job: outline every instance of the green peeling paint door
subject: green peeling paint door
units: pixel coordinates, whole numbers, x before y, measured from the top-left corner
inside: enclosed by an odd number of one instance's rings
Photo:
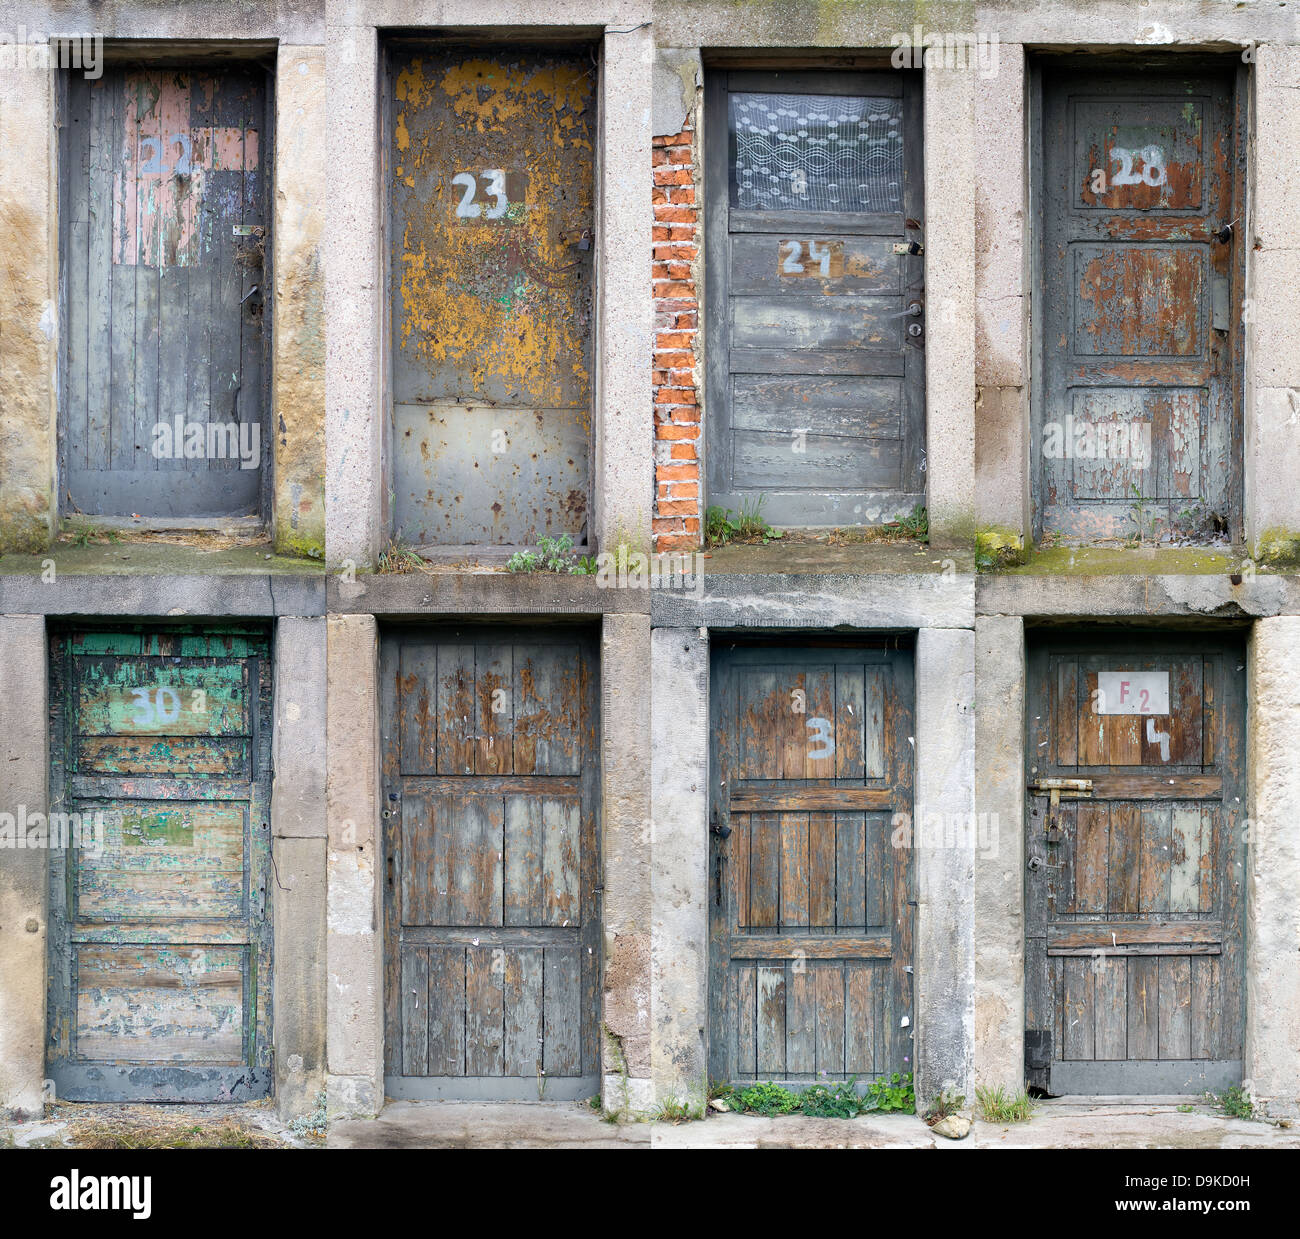
[[[1245,651],[1241,639],[1128,635],[1106,641],[1054,638],[1033,649],[1030,660],[1026,837],[1026,1074],[1028,1083],[1051,1094],[1199,1094],[1241,1083],[1244,1026],[1245,788]]]
[[[76,74],[69,79],[62,142],[61,268],[64,299],[60,440],[60,511],[116,517],[187,518],[257,515],[262,509],[270,449],[267,425],[269,363],[264,298],[268,274],[266,70],[246,67],[196,67],[109,68],[95,81]]]
[[[573,632],[441,629],[394,634],[382,653],[386,1093],[404,1099],[448,1097],[556,1101],[588,1097],[599,1089],[598,992],[601,959],[597,829],[598,765],[595,649],[592,640]]]
[[[913,776],[911,656],[906,651],[848,647],[782,648],[774,645],[723,649],[714,660],[711,841],[708,899],[710,911],[710,1077],[735,1082],[868,1080],[912,1068],[912,848],[894,845],[896,828],[910,820]]]
[[[50,964],[48,1071],[59,1097],[72,1100],[239,1101],[268,1094],[272,1082],[268,1024],[271,976],[269,799],[272,679],[266,637],[235,631],[70,632],[52,644],[52,814],[69,815],[68,837],[51,851]]]

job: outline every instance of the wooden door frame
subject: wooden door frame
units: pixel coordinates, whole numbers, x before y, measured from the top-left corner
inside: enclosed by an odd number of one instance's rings
[[[266,528],[273,518],[275,459],[273,363],[276,302],[275,293],[274,241],[278,216],[276,205],[276,107],[277,63],[274,43],[251,43],[233,50],[226,44],[104,41],[104,69],[178,69],[219,71],[226,68],[263,73],[263,112],[259,142],[259,158],[263,171],[266,224],[259,287],[263,301],[260,448],[262,454],[257,513],[251,516],[197,516],[142,518],[87,515],[98,525],[142,530],[176,528],[218,529],[247,525]],[[59,524],[73,514],[67,499],[69,410],[68,349],[70,315],[67,267],[70,256],[70,200],[71,136],[69,87],[74,68],[56,72],[53,85],[56,134],[54,189],[58,206],[57,244],[59,341],[56,361],[59,395],[54,415],[56,448],[55,511]]]
[[[1221,628],[1197,630],[1062,627],[1029,629],[1025,635],[1024,765],[1021,775],[1023,812],[1021,889],[1023,969],[1022,1027],[1024,1032],[1023,1068],[1029,1085],[1031,1052],[1039,1059],[1041,1047],[1030,1048],[1029,999],[1036,956],[1032,951],[1034,927],[1028,863],[1035,834],[1034,795],[1028,787],[1037,758],[1034,729],[1035,687],[1052,653],[1117,656],[1131,648],[1137,657],[1205,655],[1241,659],[1243,676],[1239,698],[1242,747],[1236,769],[1223,769],[1222,804],[1240,804],[1242,821],[1247,817],[1249,778],[1246,728],[1249,706],[1246,676],[1249,630],[1244,624]],[[1225,934],[1235,923],[1241,967],[1238,1021],[1244,1043],[1239,1067],[1244,1069],[1248,979],[1246,941],[1248,893],[1244,876],[1236,893],[1229,884],[1225,866],[1222,892]],[[1243,875],[1248,872],[1248,844],[1239,834],[1234,850],[1225,824],[1224,856],[1235,856],[1241,862]],[[1141,1067],[1161,1060],[1113,1060]],[[1227,730],[1220,728],[1220,745],[1227,745]],[[1049,1053],[1046,1068],[1049,1080],[1054,1060]],[[1147,643],[1143,649],[1125,643]]]
[[[603,1072],[600,1036],[604,979],[604,899],[600,732],[600,635],[582,621],[522,623],[516,618],[473,617],[461,622],[431,615],[428,621],[408,620],[382,624],[379,633],[378,753],[382,820],[377,835],[377,866],[381,905],[381,949],[379,1009],[383,1025],[379,1058],[386,1095],[401,1099],[545,1101],[585,1099],[600,1091]],[[584,917],[580,935],[581,1001],[579,1042],[583,1054],[582,1074],[548,1081],[542,1096],[536,1083],[512,1084],[519,1077],[465,1076],[405,1076],[388,1071],[389,1046],[394,1029],[388,1000],[400,983],[400,925],[395,916],[395,901],[386,890],[400,891],[400,850],[392,837],[400,825],[400,809],[389,810],[395,777],[385,770],[385,756],[394,737],[396,715],[395,656],[405,640],[469,642],[484,639],[534,645],[578,644],[580,656],[592,670],[582,708],[589,713],[594,740],[579,775],[581,813],[590,815],[594,854],[580,859]]]
[[[216,1067],[193,1064],[155,1067],[149,1081],[136,1078],[140,1073],[111,1063],[97,1064],[56,1058],[52,1032],[60,1015],[75,998],[75,984],[69,992],[61,982],[56,962],[60,947],[67,944],[73,925],[65,915],[75,888],[64,850],[51,848],[45,883],[50,894],[47,953],[46,1069],[53,1078],[70,1077],[78,1100],[182,1102],[244,1101],[274,1094],[274,1029],[275,931],[271,883],[275,880],[270,829],[275,677],[274,631],[270,625],[236,620],[214,623],[90,621],[62,621],[48,625],[46,639],[50,680],[48,737],[49,803],[52,813],[65,803],[70,777],[66,763],[74,718],[67,708],[71,666],[70,638],[77,633],[177,634],[244,635],[265,644],[259,659],[257,694],[250,694],[250,762],[259,776],[251,781],[244,858],[244,886],[249,937],[249,966],[244,982],[244,1009],[253,1024],[245,1027],[245,1048],[251,1061],[238,1067]],[[52,889],[60,874],[64,876],[64,891]]]
[[[736,1081],[734,1067],[734,1018],[726,986],[731,913],[729,893],[721,915],[715,902],[719,858],[713,828],[730,830],[730,814],[724,787],[730,784],[731,768],[723,738],[736,739],[726,730],[725,713],[729,672],[737,664],[733,652],[766,650],[795,656],[793,661],[822,662],[840,653],[883,651],[881,662],[894,672],[897,694],[892,721],[903,737],[914,735],[916,654],[913,635],[838,637],[798,632],[767,636],[713,632],[710,640],[708,688],[709,740],[708,840],[706,845],[705,900],[707,913],[706,1054],[710,1077],[746,1086],[750,1081]],[[903,859],[894,866],[893,895],[896,926],[900,894],[908,910],[898,934],[902,946],[892,949],[896,938],[891,933],[890,990],[886,1007],[887,1056],[894,1061],[882,1074],[901,1069],[902,1047],[914,1045],[917,894],[915,847],[899,849]],[[915,810],[915,748],[905,744],[906,757],[892,785],[896,813],[907,813],[912,820]],[[912,1021],[905,1031],[899,1024],[899,1004]],[[719,1018],[719,1000],[725,1005],[726,1018]],[[869,1081],[860,1077],[858,1091],[864,1091]],[[729,881],[723,876],[723,889],[729,892]],[[908,1054],[915,1071],[915,1051]]]
[[[1082,70],[1110,74],[1150,72],[1219,75],[1229,78],[1233,147],[1231,192],[1238,248],[1232,268],[1231,297],[1234,308],[1244,305],[1248,241],[1253,235],[1253,201],[1247,193],[1252,147],[1249,125],[1253,81],[1250,68],[1236,53],[1210,54],[1195,51],[1154,53],[1143,51],[1102,56],[1069,52],[1031,52],[1026,63],[1026,134],[1025,238],[1027,258],[1026,313],[1029,349],[1027,455],[1029,470],[1029,538],[1037,545],[1043,537],[1041,439],[1046,407],[1044,364],[1045,247],[1046,243],[1043,126],[1045,111],[1045,78]],[[1231,514],[1230,541],[1235,547],[1245,541],[1245,334],[1240,313],[1234,311],[1230,329],[1228,382],[1234,410],[1230,448],[1234,471],[1230,485],[1235,511]]]
[[[900,81],[903,107],[904,155],[903,218],[918,220],[922,241],[925,235],[924,104],[922,71],[893,69],[875,58],[836,57],[744,56],[708,58],[704,68],[703,128],[704,138],[702,157],[704,208],[702,327],[704,342],[704,431],[700,443],[702,480],[705,507],[728,496],[717,493],[730,468],[712,459],[720,449],[721,412],[728,408],[726,390],[729,379],[729,228],[730,196],[729,133],[726,105],[734,75],[756,78],[760,72],[785,72],[807,80],[826,75],[843,81],[851,75]],[[900,506],[906,509],[909,496],[919,492],[922,505],[928,496],[926,349],[904,346],[903,405],[899,415],[904,447],[901,464]],[[912,298],[926,304],[926,267],[918,256],[919,288],[911,291]],[[919,408],[911,376],[919,368]],[[823,225],[818,230],[834,233],[837,229]],[[909,299],[905,282],[900,301]],[[821,93],[849,93],[844,88]],[[882,500],[889,492],[875,492]]]

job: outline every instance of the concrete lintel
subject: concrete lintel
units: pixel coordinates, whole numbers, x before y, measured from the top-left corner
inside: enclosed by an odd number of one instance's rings
[[[858,577],[807,575],[726,574],[705,576],[702,594],[664,590],[651,594],[651,616],[654,627],[765,628],[817,629],[850,628],[892,630],[920,628],[973,628],[975,580],[974,576],[938,573],[916,576],[894,573]]]
[[[59,616],[116,617],[200,620],[238,617],[319,616],[325,612],[325,584],[323,575],[256,574],[217,576],[182,575],[174,576],[73,576],[64,574],[47,583],[39,576],[0,576],[0,613]]]
[[[378,628],[373,616],[330,616],[327,621],[327,752],[328,892],[326,938],[328,981],[327,1024],[328,1102],[332,1117],[369,1117],[383,1105],[383,1020],[380,849],[375,828],[380,819],[378,670]]]
[[[704,1106],[707,1092],[708,961],[709,643],[696,629],[657,628],[651,633],[651,841],[653,857],[652,899],[651,1067],[656,1105],[673,1099]]]
[[[1300,673],[1300,616],[1264,618],[1255,624],[1248,649],[1248,805],[1250,824],[1246,881],[1246,1021],[1243,1074],[1255,1099],[1265,1104],[1270,1115],[1295,1119],[1300,1113],[1300,934],[1297,930],[1295,891],[1300,882],[1300,767],[1295,756],[1300,743],[1300,698],[1295,690]]]
[[[360,574],[350,582],[333,573],[328,579],[327,594],[330,613],[361,613],[394,617],[424,615],[525,615],[594,616],[608,613],[649,612],[650,590],[623,588],[602,588],[597,577],[550,574],[460,573],[422,573],[395,575]]]
[[[1042,575],[981,576],[976,585],[977,610],[980,615],[1004,614],[1040,619],[1106,618],[1121,619],[1151,618],[1170,619],[1182,618],[1198,622],[1246,622],[1250,617],[1300,613],[1300,583],[1295,578],[1260,574],[1234,585],[1226,575],[1149,576],[1073,576],[1046,574]]]
[[[48,890],[48,849],[25,849],[0,847],[0,1114],[42,1115],[44,1104]],[[48,813],[48,665],[44,620],[36,615],[0,615],[0,796],[0,810],[18,816],[21,805],[30,813]]]
[[[227,0],[187,0],[184,4],[160,5],[132,0],[63,0],[55,6],[47,0],[6,0],[0,7],[0,29],[11,32],[23,29],[32,42],[52,35],[98,34],[107,39],[221,41],[278,40],[299,45],[322,42],[325,0],[286,4],[281,0],[244,0],[236,7]]]
[[[974,866],[975,1020],[974,1029],[974,1075],[976,1083],[1018,1091],[1023,1085],[1024,969],[1024,759],[1027,674],[1023,620],[1018,617],[982,616],[976,619],[975,641],[976,699],[976,752],[975,807],[978,823],[986,822],[990,846],[977,848]]]
[[[331,26],[366,26],[407,28],[424,25],[443,31],[470,31],[488,27],[522,34],[528,31],[567,26],[587,30],[610,26],[623,27],[651,21],[653,10],[650,0],[493,0],[489,5],[480,0],[439,0],[414,6],[410,0],[329,0],[329,20]]]
[[[975,851],[967,829],[974,809],[975,723],[975,633],[967,629],[922,629],[916,636],[916,786],[913,819],[918,902],[914,958],[915,978],[913,1019],[915,1088],[918,1106],[926,1105],[946,1089],[971,1098],[974,1033],[975,973],[973,933]],[[934,830],[935,823],[952,823],[953,846],[946,846],[948,830]]]
[[[644,1111],[649,1101],[651,1068],[651,760],[650,756],[651,694],[647,685],[647,670],[652,664],[649,615],[606,615],[601,636],[601,705],[603,917],[604,946],[602,1020],[603,1074],[608,1082],[602,1092],[607,1110]]]

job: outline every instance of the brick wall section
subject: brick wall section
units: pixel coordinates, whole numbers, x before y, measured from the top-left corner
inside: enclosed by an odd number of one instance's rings
[[[689,121],[681,133],[653,138],[653,287],[655,330],[653,385],[656,435],[656,498],[653,525],[653,542],[655,551],[692,550],[701,545],[700,472],[701,433],[697,342],[699,317],[696,283],[699,253],[699,225],[694,130]]]

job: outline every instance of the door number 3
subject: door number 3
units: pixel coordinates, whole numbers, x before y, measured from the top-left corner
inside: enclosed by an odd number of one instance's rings
[[[813,743],[809,746],[808,755],[809,759],[827,759],[835,753],[835,747],[830,720],[822,717],[813,717],[806,720],[806,725],[811,733],[810,739]]]

